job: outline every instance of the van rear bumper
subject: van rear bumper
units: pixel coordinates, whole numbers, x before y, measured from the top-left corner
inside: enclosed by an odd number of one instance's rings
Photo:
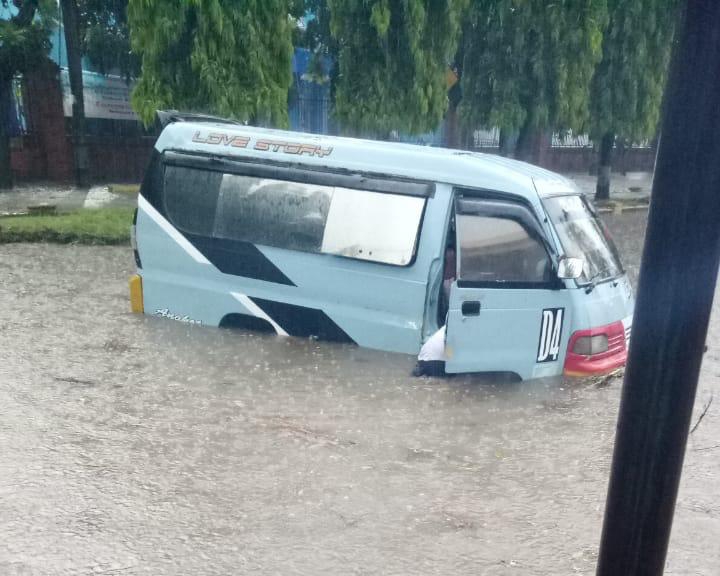
[[[134,313],[144,313],[144,305],[142,281],[142,277],[137,274],[130,276],[129,283],[130,303],[131,311]]]

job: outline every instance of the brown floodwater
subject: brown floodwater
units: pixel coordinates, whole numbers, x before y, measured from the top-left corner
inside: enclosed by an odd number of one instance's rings
[[[129,314],[126,281],[133,268],[130,249],[23,244],[0,246],[0,575],[154,574],[375,574],[592,575],[595,568],[621,384],[617,378],[601,388],[591,382],[550,380],[515,383],[468,377],[445,380],[410,378],[413,358],[351,347],[203,328]],[[690,438],[667,565],[667,574],[712,575],[720,574],[720,406],[715,402]],[[714,394],[720,397],[720,316],[716,302],[693,419]],[[607,217],[633,280],[637,273],[646,213]]]

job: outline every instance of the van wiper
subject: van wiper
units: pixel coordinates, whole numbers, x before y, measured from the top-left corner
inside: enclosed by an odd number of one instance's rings
[[[600,279],[607,270],[601,270],[596,273],[589,281],[585,286],[585,293],[590,294],[595,288],[597,284],[598,279]]]

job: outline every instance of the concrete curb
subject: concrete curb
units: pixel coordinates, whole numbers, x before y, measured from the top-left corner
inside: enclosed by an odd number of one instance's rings
[[[620,205],[609,207],[611,206],[605,206],[596,208],[597,212],[601,214],[606,214],[610,213],[621,214],[624,212],[637,211],[642,210],[646,210],[649,208],[649,204],[636,204],[634,205],[628,205],[626,206]]]

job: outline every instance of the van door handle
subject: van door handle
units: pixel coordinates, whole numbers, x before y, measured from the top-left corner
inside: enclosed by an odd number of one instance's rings
[[[479,301],[463,301],[461,307],[461,311],[463,316],[476,316],[480,315],[481,305]]]

